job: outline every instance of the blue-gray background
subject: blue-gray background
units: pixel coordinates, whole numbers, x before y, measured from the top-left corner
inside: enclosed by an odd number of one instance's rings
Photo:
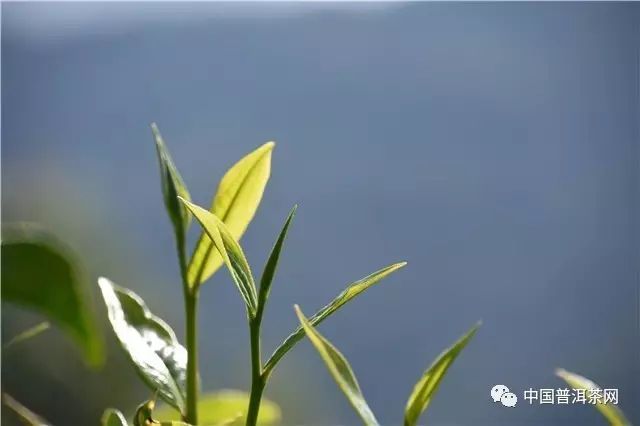
[[[105,275],[135,290],[183,336],[182,306],[171,231],[162,206],[155,155],[148,124],[157,121],[196,202],[208,206],[219,177],[237,159],[266,140],[277,140],[272,177],[259,212],[242,242],[258,272],[291,205],[301,205],[284,254],[266,318],[264,345],[268,353],[296,323],[291,305],[298,302],[308,314],[335,296],[347,283],[389,263],[406,259],[410,264],[320,327],[350,360],[369,401],[384,425],[399,425],[407,394],[428,363],[479,318],[483,329],[453,367],[423,420],[440,425],[596,425],[604,422],[591,407],[518,406],[511,410],[489,403],[489,387],[500,382],[520,394],[526,388],[560,388],[554,369],[561,366],[591,377],[605,387],[619,388],[621,404],[633,421],[640,422],[640,383],[638,333],[638,55],[640,44],[640,4],[395,4],[214,4],[129,3],[2,4],[2,163],[3,219],[43,221],[65,237],[82,256],[92,277]],[[106,404],[129,409],[149,394],[133,375],[106,326],[104,308],[95,305],[109,342],[109,372],[89,373],[72,345],[54,332],[3,358],[3,388],[56,424],[94,424]],[[248,387],[247,333],[240,299],[224,270],[202,289],[202,379],[205,389]],[[359,424],[309,344],[303,343],[285,359],[266,393],[285,407],[284,424]],[[26,314],[3,306],[3,336],[21,329]]]

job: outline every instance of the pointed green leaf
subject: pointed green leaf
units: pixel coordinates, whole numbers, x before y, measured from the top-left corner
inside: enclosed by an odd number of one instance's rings
[[[251,319],[255,316],[257,308],[257,298],[255,284],[249,265],[243,252],[240,246],[222,221],[213,214],[198,206],[186,200],[181,200],[193,214],[210,238],[214,246],[221,255],[230,272],[232,277],[244,300]]]
[[[452,346],[440,354],[440,355],[425,372],[421,378],[416,384],[408,400],[405,410],[404,426],[412,426],[416,425],[421,414],[425,411],[445,374],[451,365],[462,350],[468,343],[478,330],[480,322],[473,327]]]
[[[351,404],[363,421],[365,425],[370,426],[378,425],[376,418],[366,402],[355,376],[346,358],[326,339],[319,333],[314,328],[304,315],[298,306],[295,304],[295,311],[306,334],[320,355],[334,379]]]
[[[198,414],[199,424],[217,426],[237,426],[244,425],[246,420],[246,413],[249,403],[249,394],[243,391],[231,390],[220,391],[201,395],[198,402]],[[270,426],[278,424],[281,418],[281,413],[280,409],[273,401],[262,398],[257,424],[261,426]],[[162,420],[179,419],[180,415],[171,406],[163,405],[158,407],[154,412],[154,418]]]
[[[288,231],[288,229],[297,209],[297,205],[292,208],[289,214],[272,250],[268,259],[261,277],[258,299],[258,309],[257,318],[262,318],[263,313],[277,267],[282,247]]]
[[[48,426],[51,424],[49,422],[33,412],[9,395],[5,393],[2,393],[2,403],[8,407],[17,414],[20,419],[27,425],[34,426]]]
[[[179,239],[184,237],[190,222],[190,215],[186,208],[178,201],[177,196],[190,200],[190,195],[177,169],[174,164],[167,148],[156,124],[152,122],[151,127],[155,141],[160,170],[163,196],[166,209]]]
[[[209,211],[224,222],[233,238],[239,241],[254,216],[262,197],[265,187],[270,175],[271,161],[271,155],[275,142],[267,142],[243,158],[227,171],[221,181]],[[193,289],[213,275],[223,262],[222,258],[212,245],[210,238],[203,232],[200,237],[192,256],[187,270],[188,282]]]
[[[308,319],[312,326],[316,326],[347,303],[372,286],[395,271],[405,266],[407,262],[400,262],[388,266],[365,277],[351,284],[325,307]],[[266,363],[264,369],[266,375],[270,374],[277,364],[292,347],[304,337],[304,329],[300,326],[291,334],[286,338],[274,352]]]
[[[104,411],[101,420],[101,426],[128,426],[126,419],[122,413],[118,409],[109,408]]]
[[[162,398],[183,412],[185,404],[184,400],[185,390],[187,359],[187,351],[178,341],[173,331],[164,321],[152,314],[140,297],[130,290],[117,286],[105,278],[99,278],[98,282],[107,308],[110,323],[121,345],[131,360],[137,371],[152,390],[157,390]]]
[[[16,344],[34,337],[49,329],[51,325],[45,321],[27,329],[11,339],[3,345],[3,349],[7,350],[6,349]]]
[[[2,283],[1,296],[3,300],[34,310],[46,316],[59,326],[81,347],[88,363],[93,366],[100,366],[104,359],[104,349],[102,335],[92,315],[93,308],[86,294],[86,281],[75,255],[62,243],[50,233],[32,224],[13,224],[3,227],[1,257]]]
[[[626,418],[621,410],[614,404],[606,404],[600,402],[594,404],[595,408],[605,417],[611,426],[630,426],[631,424]],[[555,373],[574,389],[583,389],[587,390],[596,389],[601,389],[601,387],[592,381],[580,375],[561,369],[557,369]]]

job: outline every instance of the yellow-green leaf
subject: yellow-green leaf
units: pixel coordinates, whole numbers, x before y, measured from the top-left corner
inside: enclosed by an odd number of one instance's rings
[[[102,335],[92,314],[94,310],[86,294],[87,284],[76,256],[52,234],[33,224],[13,224],[2,227],[1,267],[2,273],[2,300],[34,310],[48,317],[74,340],[82,349],[88,364],[95,366],[101,365],[104,359],[104,349]]]
[[[378,422],[368,405],[362,393],[356,378],[346,358],[329,341],[316,331],[297,305],[295,305],[295,311],[306,334],[320,355],[332,376],[355,410],[367,426],[377,426]]]
[[[210,238],[217,252],[221,254],[224,261],[234,281],[244,300],[251,319],[255,316],[257,308],[257,297],[254,279],[245,256],[240,246],[223,222],[215,215],[196,205],[186,200],[180,199],[193,214]]]
[[[185,392],[187,357],[187,351],[178,341],[172,329],[163,321],[151,313],[142,299],[135,293],[127,289],[116,285],[106,278],[101,277],[98,281],[107,310],[110,323],[122,347],[144,381],[153,391],[157,391],[162,398],[183,412],[185,407]]]
[[[347,303],[352,300],[372,286],[395,271],[405,266],[407,262],[400,262],[388,266],[365,277],[351,284],[326,306],[321,309],[308,320],[314,327],[331,315]],[[266,375],[270,374],[277,364],[291,348],[303,338],[305,334],[303,328],[300,326],[282,342],[274,352],[266,363],[264,369]]]
[[[243,158],[228,170],[220,182],[218,189],[209,211],[222,220],[235,240],[240,240],[248,225],[254,216],[262,197],[265,187],[270,175],[271,161],[271,155],[275,142],[267,142]],[[203,232],[198,241],[188,266],[187,273],[189,285],[193,288],[197,287],[203,282],[213,275],[223,262],[222,258],[213,247],[209,236]]]
[[[126,419],[122,413],[118,409],[109,408],[104,411],[101,420],[101,426],[128,426]]]
[[[178,201],[177,197],[179,196],[190,201],[190,196],[186,186],[182,178],[174,164],[172,159],[156,124],[152,122],[151,127],[155,142],[160,169],[162,189],[165,206],[169,216],[172,222],[178,239],[183,239],[190,222],[190,216],[188,210]]]
[[[416,384],[408,400],[405,410],[404,426],[412,426],[416,425],[421,414],[425,411],[445,374],[451,365],[462,350],[468,343],[478,330],[480,323],[478,323],[449,348],[440,354],[440,355],[425,372],[421,378]]]
[[[249,402],[249,395],[245,392],[234,390],[224,390],[216,392],[210,393],[201,396],[198,402],[198,414],[199,424],[217,426],[228,425],[238,426],[243,425],[246,420],[246,412]],[[281,412],[278,406],[273,402],[267,399],[262,399],[257,423],[261,426],[272,426],[278,424],[281,418]],[[154,418],[165,421],[170,420],[177,420],[181,417],[176,410],[167,405],[161,405],[154,412]]]
[[[601,401],[596,404],[594,404],[595,408],[606,418],[610,425],[615,426],[630,426],[631,424],[626,418],[621,410],[614,404],[605,404]],[[574,389],[582,389],[586,390],[597,389],[601,389],[601,387],[592,381],[580,375],[561,369],[557,369],[555,373]]]

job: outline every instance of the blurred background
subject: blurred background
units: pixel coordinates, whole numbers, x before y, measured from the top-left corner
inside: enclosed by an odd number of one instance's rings
[[[601,425],[604,421],[592,407],[519,405],[510,410],[490,402],[489,389],[502,383],[520,395],[526,389],[565,387],[553,372],[559,366],[590,377],[604,387],[619,388],[620,405],[632,421],[640,422],[640,359],[638,325],[639,55],[640,5],[629,3],[403,3],[2,3],[2,221],[27,220],[45,223],[76,250],[87,269],[96,312],[109,347],[105,370],[89,371],[76,347],[58,331],[46,333],[2,356],[2,386],[16,398],[57,425],[94,425],[106,405],[129,411],[148,395],[108,329],[105,310],[97,298],[95,278],[103,274],[141,294],[154,312],[169,322],[184,342],[183,308],[171,227],[164,211],[150,123],[156,120],[196,203],[208,206],[223,172],[239,158],[267,140],[277,140],[271,178],[262,203],[242,242],[250,261],[259,272],[290,208],[298,202],[299,210],[285,248],[265,319],[263,351],[268,354],[297,324],[292,307],[296,302],[309,314],[328,302],[347,284],[389,263],[405,259],[409,264],[319,327],[350,359],[368,401],[384,425],[400,425],[407,394],[428,364],[477,320],[484,320],[480,332],[452,367],[422,422],[438,425]],[[249,388],[248,336],[243,305],[226,271],[220,270],[202,289],[200,314],[203,389]],[[265,394],[283,407],[285,425],[355,425],[360,423],[308,342],[302,343],[281,364]],[[3,303],[1,336],[6,340],[40,318]],[[3,409],[3,424],[17,424]],[[194,224],[190,241],[194,242],[200,229]]]

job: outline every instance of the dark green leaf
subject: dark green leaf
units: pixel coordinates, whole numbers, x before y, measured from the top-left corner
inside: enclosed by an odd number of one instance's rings
[[[34,310],[46,316],[58,325],[76,341],[82,349],[88,362],[95,367],[101,365],[104,359],[104,352],[102,336],[93,318],[91,305],[84,293],[86,282],[75,257],[66,247],[51,234],[33,225],[25,224],[16,224],[3,227],[1,260],[2,278],[2,300],[20,305]]]
[[[434,394],[447,371],[458,355],[476,333],[481,323],[478,323],[452,346],[443,352],[431,365],[425,372],[414,388],[408,400],[405,410],[404,426],[413,426],[417,424],[420,416],[428,406]]]
[[[348,362],[338,349],[336,348],[313,327],[297,305],[295,307],[296,313],[306,334],[320,355],[333,378],[363,421],[366,426],[377,426],[378,422],[368,405],[362,393],[356,378]]]
[[[270,175],[271,157],[275,142],[267,142],[241,159],[228,170],[221,180],[209,211],[225,223],[231,235],[235,240],[239,241],[256,212]],[[188,282],[191,288],[195,288],[214,274],[224,261],[212,245],[210,238],[203,232],[198,241],[187,269]]]
[[[296,212],[297,206],[294,206],[290,212],[266,263],[264,270],[262,274],[258,296],[258,309],[257,318],[262,318],[266,303],[275,274],[283,244],[285,239],[291,222]]]
[[[124,416],[120,411],[115,409],[110,408],[105,410],[102,416],[101,421],[101,426],[129,426]]]
[[[188,200],[190,199],[190,195],[177,169],[174,164],[167,148],[156,124],[152,122],[151,127],[155,141],[160,169],[163,196],[166,209],[173,224],[179,239],[183,238],[188,228],[190,221],[190,215],[188,211],[177,199],[178,196]]]
[[[153,391],[157,390],[162,398],[184,413],[187,358],[187,351],[178,341],[173,331],[164,321],[152,314],[140,297],[130,290],[117,286],[105,278],[99,278],[98,282],[108,311],[108,316],[112,327],[121,345],[144,380]]]
[[[406,261],[393,264],[382,269],[351,284],[333,300],[309,319],[311,325],[316,326],[339,309],[344,305],[375,284],[390,274],[406,265]],[[264,369],[266,375],[270,374],[282,357],[297,343],[301,340],[304,335],[304,329],[300,326],[291,334],[286,338],[274,352],[266,363]]]
[[[622,411],[615,404],[599,402],[593,405],[607,420],[611,426],[631,426],[631,424]],[[601,389],[601,387],[592,381],[580,375],[561,369],[556,370],[556,375],[561,378],[574,389],[585,389],[583,390]]]
[[[238,243],[233,237],[223,222],[213,214],[198,206],[184,199],[180,199],[193,214],[211,239],[215,247],[220,253],[230,273],[246,304],[248,313],[251,318],[255,317],[257,306],[257,298],[255,284],[250,268],[243,251]]]

